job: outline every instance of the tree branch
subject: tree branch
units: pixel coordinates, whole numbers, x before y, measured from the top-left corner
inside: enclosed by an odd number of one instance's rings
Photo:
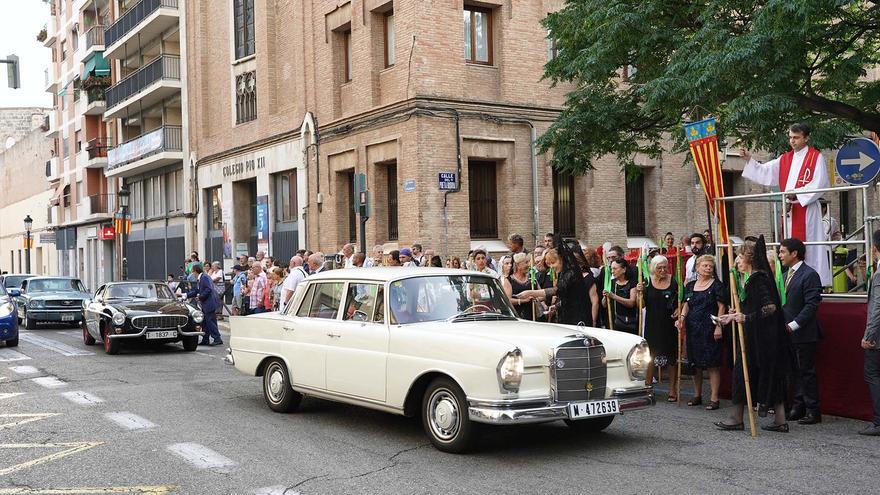
[[[880,133],[880,113],[865,112],[851,105],[841,102],[833,100],[817,95],[802,95],[798,94],[793,96],[798,105],[804,109],[838,117],[850,120],[858,124],[864,129]]]

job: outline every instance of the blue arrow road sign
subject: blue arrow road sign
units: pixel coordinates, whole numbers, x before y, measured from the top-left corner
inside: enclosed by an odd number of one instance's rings
[[[880,172],[880,149],[871,139],[860,137],[853,139],[838,151],[835,162],[835,167],[838,175],[846,182],[853,185],[862,185],[870,183]]]

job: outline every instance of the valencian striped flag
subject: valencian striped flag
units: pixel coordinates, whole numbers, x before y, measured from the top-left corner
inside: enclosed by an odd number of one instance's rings
[[[724,244],[728,243],[728,229],[725,204],[721,201],[717,212],[715,199],[724,196],[721,165],[719,158],[719,151],[716,130],[716,122],[714,117],[694,123],[685,125],[684,129],[702,186],[707,198],[711,213],[717,217],[718,225],[718,234],[720,242]]]
[[[125,233],[126,235],[130,234],[131,226],[131,215],[127,213],[123,216],[124,215],[118,212],[114,214],[114,228],[115,232],[120,234]]]

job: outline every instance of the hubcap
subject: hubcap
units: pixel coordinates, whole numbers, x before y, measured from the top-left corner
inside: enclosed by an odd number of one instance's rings
[[[274,402],[278,402],[282,399],[283,393],[284,374],[281,369],[276,366],[269,371],[267,382],[267,392],[270,398]]]
[[[429,422],[432,431],[437,438],[446,441],[453,439],[457,434],[460,427],[460,414],[457,400],[451,392],[445,389],[439,389],[431,397],[428,408]]]

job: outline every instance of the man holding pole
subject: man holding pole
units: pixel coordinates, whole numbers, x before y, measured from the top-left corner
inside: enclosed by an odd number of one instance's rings
[[[825,159],[817,149],[809,146],[811,127],[804,123],[796,123],[789,128],[789,143],[792,149],[776,159],[763,163],[758,163],[747,149],[741,149],[741,155],[747,163],[743,171],[743,177],[764,186],[778,186],[782,192],[799,191],[785,196],[787,230],[788,236],[808,242],[825,240],[824,227],[820,203],[821,193],[812,193],[808,191],[830,187]],[[816,245],[809,245],[806,249],[805,263],[817,271],[823,286],[830,286],[832,281],[829,263],[828,246]]]

